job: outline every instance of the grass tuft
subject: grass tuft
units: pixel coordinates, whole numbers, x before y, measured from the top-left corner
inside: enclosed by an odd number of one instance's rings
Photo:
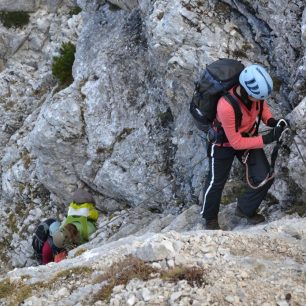
[[[58,272],[55,277],[54,280],[55,282],[55,279],[62,279],[73,278],[74,275],[80,276],[81,275],[85,276],[86,275],[90,274],[94,271],[93,270],[91,267],[81,266],[79,267],[74,267],[69,269],[63,270]]]
[[[130,255],[124,259],[120,261],[115,263],[109,268],[107,272],[96,278],[94,282],[97,283],[105,283],[105,284],[99,293],[94,297],[94,301],[103,300],[109,300],[111,294],[114,287],[120,285],[125,285],[131,280],[135,278],[140,279],[146,281],[151,278],[152,273],[158,272],[153,268],[140,259],[139,259]]]
[[[1,281],[0,282],[0,299],[7,299],[7,301],[9,306],[19,305],[26,299],[31,296],[32,292],[32,287],[28,285],[24,285],[20,283],[10,283],[9,279],[5,279]]]
[[[7,28],[21,28],[29,23],[30,16],[29,15],[27,12],[15,11],[17,12],[11,12],[1,11],[0,14],[0,20],[3,25]]]
[[[62,43],[60,50],[60,55],[53,58],[52,70],[52,74],[57,78],[61,86],[68,86],[73,82],[72,69],[73,64],[75,59],[75,54],[76,48],[74,44],[70,42],[66,42],[68,43]]]
[[[6,297],[10,296],[13,290],[14,290],[14,286],[10,283],[8,279],[5,279],[0,282],[0,299],[6,298]]]
[[[161,276],[160,277],[162,280],[172,282],[177,282],[181,280],[186,280],[190,286],[195,287],[195,286],[200,287],[207,284],[204,278],[204,269],[197,267],[185,267],[179,266],[165,271],[161,271],[152,267],[144,262],[144,261],[133,256],[130,255],[120,261],[112,264],[105,273],[97,277],[94,281],[95,284],[100,283],[103,285],[102,289],[93,298],[93,303],[100,300],[109,301],[114,287],[120,285],[127,285],[129,281],[136,278],[144,281]]]
[[[189,285],[193,287],[198,286],[196,287],[200,287],[207,284],[204,278],[204,271],[202,268],[196,267],[186,267],[178,266],[170,269],[161,273],[161,279],[171,282],[177,282],[181,280],[186,280]]]
[[[77,257],[86,252],[88,250],[85,248],[81,248],[75,252],[74,257]]]

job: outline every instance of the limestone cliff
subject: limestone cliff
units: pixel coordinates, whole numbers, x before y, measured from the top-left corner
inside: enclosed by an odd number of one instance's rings
[[[281,152],[277,162],[277,179],[271,191],[270,199],[261,206],[269,221],[281,218],[276,228],[281,228],[291,207],[298,204],[300,216],[305,216],[305,169],[306,53],[306,11],[304,1],[246,1],[226,0],[222,1],[182,0],[113,0],[29,1],[1,1],[0,11],[27,11],[31,21],[22,28],[6,28],[0,24],[0,126],[1,193],[0,228],[1,268],[33,266],[31,236],[38,221],[45,217],[54,216],[63,217],[72,192],[79,187],[84,187],[93,193],[100,211],[105,213],[99,221],[99,229],[90,246],[102,245],[129,235],[163,231],[166,236],[169,230],[181,231],[203,229],[198,206],[207,166],[204,137],[193,124],[188,108],[194,85],[205,65],[218,58],[227,57],[239,59],[245,64],[255,62],[266,66],[274,79],[274,92],[269,102],[276,117],[285,116],[290,119],[293,135]],[[61,88],[51,74],[52,58],[58,54],[61,44],[69,41],[77,45],[73,69],[74,82],[68,88]],[[242,182],[238,164],[224,193],[223,203],[233,202]],[[238,222],[232,214],[235,203],[222,208],[220,217],[224,229],[243,229],[246,225]],[[297,271],[303,271],[303,252],[291,236],[284,252],[292,247],[299,255]],[[224,236],[236,243],[239,235],[224,232]],[[245,240],[245,245],[239,248],[239,256],[249,256],[244,252],[250,240]],[[206,241],[211,234],[199,231],[198,235]],[[306,220],[295,215],[297,228]],[[74,16],[70,11],[78,5],[82,11]],[[301,281],[305,274],[296,274],[296,282]],[[226,293],[235,304],[236,294]],[[273,264],[275,275],[282,264]],[[255,244],[259,246],[261,239],[254,235]],[[33,274],[48,270],[41,266]],[[305,301],[303,294],[297,293],[298,299]],[[264,243],[268,244],[271,238],[265,235]],[[178,234],[172,234],[179,240],[186,241]],[[269,250],[269,257],[274,255],[273,250]],[[269,301],[273,304],[275,298],[269,297]],[[301,242],[306,243],[302,232]],[[248,233],[240,235],[252,235],[251,228]]]

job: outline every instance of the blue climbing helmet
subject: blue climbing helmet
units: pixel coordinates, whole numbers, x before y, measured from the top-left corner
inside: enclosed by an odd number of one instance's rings
[[[58,231],[60,227],[61,223],[58,221],[56,221],[52,223],[49,227],[49,234],[52,238],[54,234],[54,233]]]
[[[248,94],[250,96],[256,99],[261,100],[267,98],[271,93],[273,89],[273,82],[270,76],[266,70],[261,66],[257,64],[253,64],[248,66],[241,72],[239,77],[239,81]]]

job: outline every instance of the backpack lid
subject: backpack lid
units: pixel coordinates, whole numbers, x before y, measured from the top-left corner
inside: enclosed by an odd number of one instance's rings
[[[224,82],[237,78],[237,82],[238,82],[240,73],[244,69],[244,65],[240,62],[236,60],[232,59],[219,59],[206,67],[207,71],[217,80]]]

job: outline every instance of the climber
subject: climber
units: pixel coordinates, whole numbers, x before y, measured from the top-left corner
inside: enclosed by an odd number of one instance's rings
[[[239,83],[228,92],[239,102],[242,117],[239,129],[237,129],[235,118],[235,113],[233,108],[225,97],[220,98],[217,105],[217,109],[216,120],[211,128],[214,132],[222,130],[224,136],[222,140],[208,142],[207,151],[207,155],[209,158],[209,169],[203,193],[203,204],[201,212],[202,216],[206,219],[206,229],[220,229],[218,221],[218,216],[222,191],[229,175],[235,155],[240,162],[244,163],[247,171],[247,179],[248,183],[246,191],[238,199],[235,215],[242,218],[246,218],[250,224],[257,224],[265,221],[264,216],[257,213],[257,209],[266,195],[274,180],[274,175],[271,171],[270,166],[263,149],[264,145],[280,140],[284,128],[288,126],[288,122],[284,119],[275,120],[265,100],[270,94],[273,87],[273,82],[270,76],[262,66],[254,64],[243,69],[239,76]],[[256,117],[263,120],[264,124],[272,128],[266,135],[258,135],[259,121],[256,125]]]
[[[67,217],[58,231],[54,234],[53,239],[55,246],[62,249],[69,251],[75,247],[88,241],[90,235],[96,231],[96,222],[99,216],[98,212],[95,208],[95,201],[92,195],[90,195],[86,190],[78,189],[74,192],[71,203],[69,205]]]
[[[53,242],[53,237],[55,233],[56,233],[60,226],[60,222],[53,218],[50,218],[43,221],[39,224],[35,230],[32,241],[32,245],[34,252],[36,258],[40,264],[46,264],[50,262],[54,261],[55,256],[63,250],[56,247]]]

